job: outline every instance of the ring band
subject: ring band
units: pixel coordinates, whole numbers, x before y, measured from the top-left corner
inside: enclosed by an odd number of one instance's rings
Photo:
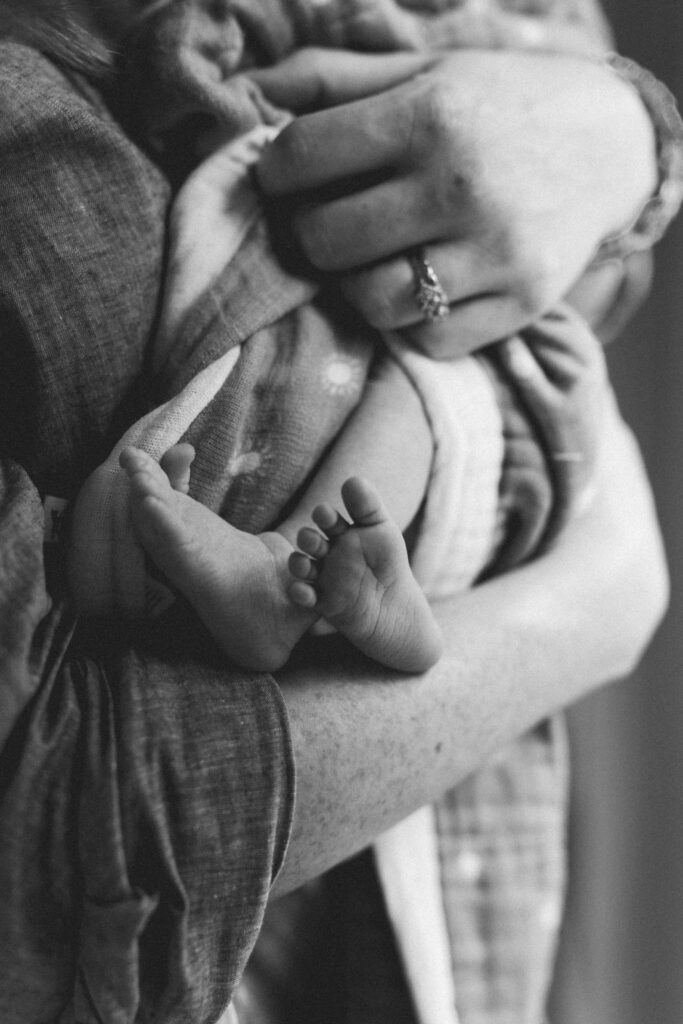
[[[414,275],[415,284],[414,293],[415,300],[424,320],[428,322],[438,321],[448,315],[449,311],[448,297],[442,286],[434,269],[426,254],[424,247],[419,246],[408,253],[408,260]]]

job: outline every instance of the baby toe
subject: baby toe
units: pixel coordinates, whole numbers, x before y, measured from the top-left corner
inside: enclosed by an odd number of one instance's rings
[[[290,573],[298,580],[303,581],[310,581],[315,580],[318,576],[318,569],[316,563],[307,555],[301,552],[293,552],[289,557],[288,564]]]
[[[147,453],[140,449],[133,447],[126,447],[121,452],[119,456],[119,465],[130,475],[148,469],[157,464]]]
[[[173,446],[161,457],[160,466],[167,476],[172,489],[188,494],[191,478],[191,465],[195,457],[195,450],[190,444],[182,443]]]
[[[317,603],[317,594],[315,590],[311,585],[300,580],[291,583],[288,589],[289,596],[292,602],[300,607],[311,609],[315,607]]]
[[[327,554],[329,550],[329,545],[327,541],[318,531],[308,527],[304,527],[298,532],[297,539],[297,543],[302,552],[313,558],[324,558]]]
[[[354,523],[362,525],[371,525],[380,523],[389,517],[381,498],[373,485],[361,477],[351,477],[345,481],[342,487],[342,495],[345,506]]]
[[[159,474],[150,472],[146,467],[134,473],[130,480],[130,489],[133,500],[137,499],[139,501],[148,497],[152,497],[159,502],[165,501],[168,495],[169,489],[168,481]]]
[[[348,530],[350,524],[329,504],[325,503],[319,505],[313,510],[312,515],[313,520],[318,527],[326,534],[328,538],[333,539],[340,536]]]

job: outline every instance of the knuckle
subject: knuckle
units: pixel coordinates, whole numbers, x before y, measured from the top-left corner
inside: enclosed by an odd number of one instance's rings
[[[458,108],[451,92],[443,88],[442,82],[436,81],[425,85],[414,107],[409,144],[410,161],[416,166],[428,170],[433,179],[430,194],[431,209],[437,206],[439,216],[452,218],[454,214],[477,204],[479,182],[484,180],[477,149],[469,138],[463,136],[462,113]]]
[[[425,219],[437,217],[436,223],[441,226],[441,234],[459,236],[470,231],[475,219],[480,217],[478,199],[474,182],[475,177],[461,167],[455,169],[453,165],[446,164],[440,169],[433,189],[425,191],[425,207],[422,213]]]
[[[308,134],[303,125],[298,122],[294,122],[283,129],[270,145],[261,161],[261,172],[260,176],[265,188],[270,180],[276,185],[283,171],[292,172],[308,167],[312,158],[311,147]]]
[[[405,133],[405,146],[408,160],[418,167],[424,162],[425,154],[443,150],[444,139],[448,134],[448,117],[446,99],[438,85],[430,80],[420,84],[418,91],[413,95],[411,103],[406,105],[406,115],[403,122]]]
[[[325,105],[329,89],[326,74],[326,68],[329,61],[329,56],[326,60],[326,51],[320,48],[311,46],[312,47],[303,47],[290,58],[290,66],[295,74],[306,80],[308,93],[306,108],[315,110]]]
[[[426,141],[433,143],[450,137],[454,124],[454,115],[453,104],[450,97],[438,80],[431,80],[424,86],[419,102],[416,106],[417,124],[426,137]]]

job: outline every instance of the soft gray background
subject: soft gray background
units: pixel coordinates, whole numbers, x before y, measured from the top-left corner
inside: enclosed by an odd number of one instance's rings
[[[670,561],[673,597],[669,614],[636,676],[624,685],[611,688],[583,702],[571,715],[576,767],[572,837],[574,868],[568,919],[562,948],[552,1016],[553,1024],[683,1024],[683,508],[683,220],[678,223],[658,250],[654,289],[646,306],[610,354],[612,373],[624,414],[639,436],[654,485]],[[620,51],[652,69],[683,100],[683,0],[614,0],[605,3],[617,34]]]

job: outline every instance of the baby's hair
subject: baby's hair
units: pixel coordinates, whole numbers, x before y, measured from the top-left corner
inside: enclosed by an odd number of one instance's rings
[[[77,70],[99,77],[106,76],[111,70],[115,56],[102,40],[84,26],[78,12],[78,0],[0,0],[0,37],[7,36],[32,46]],[[175,0],[131,0],[132,15],[139,25]],[[97,0],[92,4],[97,9]],[[92,0],[85,0],[86,5]]]

